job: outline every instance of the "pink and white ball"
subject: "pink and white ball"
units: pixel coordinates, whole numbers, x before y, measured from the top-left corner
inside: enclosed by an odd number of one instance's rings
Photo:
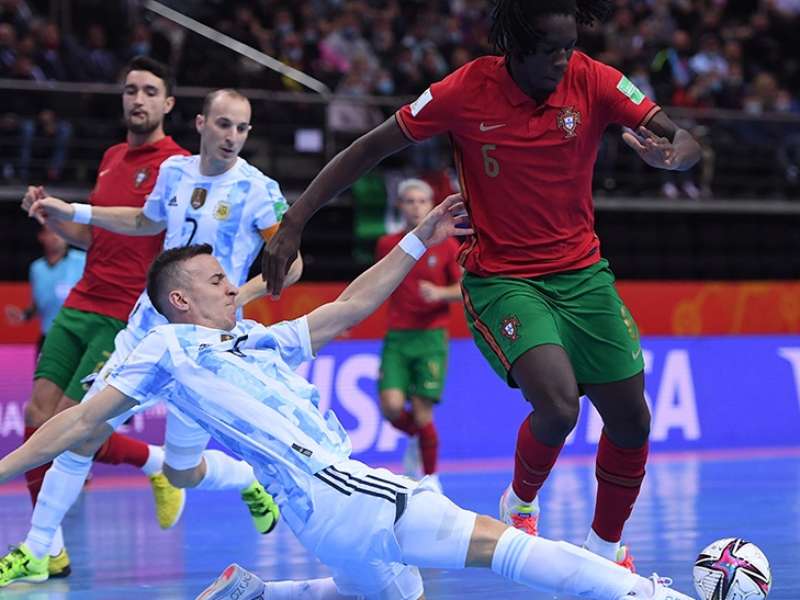
[[[763,600],[768,596],[772,583],[772,578],[768,560],[762,551],[754,544],[739,538],[724,538],[714,542],[702,550],[695,563],[693,570],[693,578],[696,589],[702,600]]]

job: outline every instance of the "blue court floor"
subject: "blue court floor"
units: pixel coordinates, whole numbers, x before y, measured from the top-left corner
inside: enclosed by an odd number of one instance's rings
[[[34,600],[180,599],[193,597],[229,563],[235,561],[269,579],[301,579],[325,576],[327,571],[299,545],[285,526],[264,537],[251,529],[249,518],[237,495],[228,493],[190,492],[182,522],[174,529],[163,533],[156,524],[149,489],[135,483],[116,490],[89,489],[68,516],[64,530],[73,565],[72,577],[36,585],[16,585],[0,591],[0,598]],[[777,456],[754,459],[656,459],[650,464],[646,483],[624,538],[631,546],[641,574],[656,572],[673,577],[677,588],[692,593],[691,564],[699,549],[719,537],[740,536],[757,543],[770,558],[775,582],[770,600],[800,600],[800,571],[796,565],[800,554],[800,456]],[[581,543],[593,516],[594,471],[590,463],[559,464],[543,490],[542,535]],[[426,597],[432,600],[473,598],[545,600],[553,595],[539,594],[505,581],[490,572],[425,570]],[[507,482],[507,472],[444,473],[442,480],[446,493],[464,507],[495,515],[498,497]],[[26,531],[30,508],[27,494],[0,490],[0,546],[19,543]]]

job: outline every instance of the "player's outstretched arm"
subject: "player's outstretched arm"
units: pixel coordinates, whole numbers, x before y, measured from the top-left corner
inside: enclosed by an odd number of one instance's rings
[[[71,245],[87,251],[92,241],[91,228],[87,225],[70,222],[50,220],[47,224],[55,233],[61,237]],[[44,225],[44,220],[39,216],[31,213],[31,207],[38,200],[47,197],[47,193],[42,186],[29,186],[23,198],[21,205],[23,210]]]
[[[145,216],[141,208],[120,206],[116,207],[98,207],[87,204],[69,203],[54,197],[45,197],[35,201],[30,208],[29,215],[44,223],[61,223],[72,222],[99,227],[115,233],[134,236],[145,236],[157,234],[165,229],[166,223],[153,221]]]
[[[239,288],[239,292],[236,297],[236,302],[237,306],[243,306],[267,294],[266,284],[261,275],[259,274],[249,280]],[[298,281],[302,275],[303,267],[302,257],[299,252],[287,274],[283,284],[284,289],[292,285]]]
[[[681,171],[688,170],[698,162],[701,156],[701,147],[689,132],[677,126],[662,110],[657,112],[646,125],[642,126],[635,132],[627,128],[623,134],[623,140],[649,165],[656,168]]]
[[[363,273],[350,284],[335,301],[321,306],[307,315],[312,347],[315,352],[322,346],[371,314],[385,301],[405,277],[426,249],[453,235],[467,235],[473,233],[472,229],[458,226],[467,222],[467,215],[460,195],[456,194],[449,197],[429,213],[421,223],[381,260]]]
[[[94,397],[80,404],[59,413],[50,419],[30,438],[21,446],[0,460],[0,483],[47,462],[91,436],[97,428],[108,420],[134,407],[137,403],[109,385]]]
[[[269,242],[265,250],[262,261],[262,276],[267,284],[267,291],[277,297],[284,286],[284,281],[290,262],[299,250],[301,235],[306,223],[316,211],[354,183],[358,178],[370,170],[384,158],[401,150],[411,144],[397,123],[396,118],[392,116],[379,126],[359,138],[332,159],[314,179],[309,186],[284,215],[279,229]]]

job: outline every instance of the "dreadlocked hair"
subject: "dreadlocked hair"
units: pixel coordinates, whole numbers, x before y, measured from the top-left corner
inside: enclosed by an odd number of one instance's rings
[[[574,15],[578,25],[588,26],[605,21],[612,12],[613,4],[612,0],[492,0],[490,40],[496,50],[505,55],[533,53],[542,34],[534,26],[535,19],[540,16],[556,14]]]

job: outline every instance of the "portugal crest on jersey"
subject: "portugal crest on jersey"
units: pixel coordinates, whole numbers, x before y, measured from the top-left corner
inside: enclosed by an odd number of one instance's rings
[[[577,126],[581,124],[581,114],[571,106],[562,109],[557,116],[557,125],[564,133],[566,138],[571,138],[576,136]]]
[[[136,172],[134,179],[134,184],[135,188],[139,188],[148,178],[149,174],[149,167],[145,167]]]
[[[202,207],[206,200],[207,194],[207,190],[204,188],[195,188],[192,193],[191,197],[190,202],[191,207],[196,210]]]
[[[501,326],[501,334],[511,341],[516,341],[518,338],[518,332],[521,324],[518,318],[512,315],[503,319]]]
[[[228,219],[230,215],[231,206],[228,202],[220,201],[216,206],[213,215],[215,219],[220,220],[224,220]]]

